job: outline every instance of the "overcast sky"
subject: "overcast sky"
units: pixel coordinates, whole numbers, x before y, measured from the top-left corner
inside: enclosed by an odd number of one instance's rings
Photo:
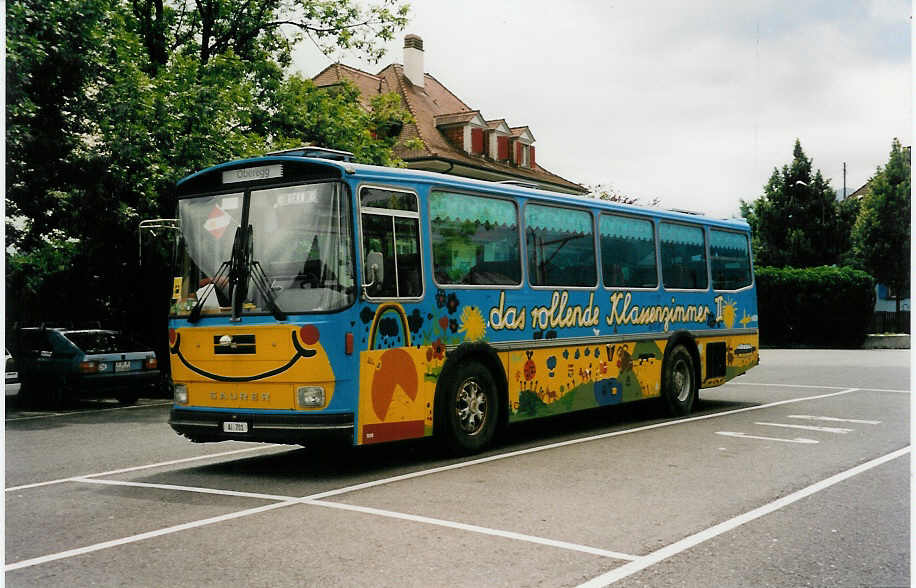
[[[719,216],[738,215],[739,200],[757,198],[773,169],[790,163],[795,138],[836,189],[843,188],[842,164],[847,163],[847,188],[858,189],[886,161],[894,136],[907,146],[912,139],[911,52],[911,3],[904,0],[749,1],[693,0],[689,2],[632,0],[547,2],[528,0],[413,0],[407,30],[424,38],[425,70],[487,119],[505,118],[511,126],[529,125],[536,141],[538,163],[556,174],[583,184],[608,184],[627,194],[647,200],[657,196],[665,207],[695,210]],[[331,62],[311,45],[302,44],[294,65],[304,74],[312,77]],[[391,62],[402,63],[403,34],[376,65],[342,54],[341,62],[375,73]]]

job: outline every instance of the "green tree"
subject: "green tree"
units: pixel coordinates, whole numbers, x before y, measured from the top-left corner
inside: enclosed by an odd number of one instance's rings
[[[362,10],[355,0],[338,1],[308,0],[253,2],[245,0],[202,0],[164,3],[160,0],[19,0],[7,7],[7,171],[6,212],[7,317],[13,321],[107,319],[123,324],[150,322],[159,332],[168,293],[147,287],[153,283],[168,287],[165,255],[144,257],[144,267],[137,267],[137,226],[139,219],[173,215],[172,185],[182,176],[217,162],[310,142],[354,151],[360,162],[398,164],[391,151],[397,139],[376,130],[410,120],[409,115],[392,96],[376,98],[369,113],[361,106],[355,90],[332,94],[286,72],[294,43],[309,35],[327,51],[334,46],[359,49],[374,57],[380,56],[381,42],[405,25],[407,7],[394,0],[386,0]]]
[[[895,138],[892,143],[889,159],[885,166],[878,168],[861,203],[861,208],[852,232],[853,254],[858,265],[876,278],[878,282],[890,286],[896,294],[897,327],[900,331],[900,300],[908,295],[910,284],[910,196],[911,171],[910,149],[901,147],[899,140]]]
[[[774,170],[764,189],[764,194],[750,203],[742,201],[741,212],[752,228],[754,256],[756,264],[779,267],[808,267],[836,264],[843,252],[839,250],[837,238],[839,230],[835,192],[819,170],[813,171],[813,161],[803,153],[800,141],[796,139],[793,151],[793,163]]]

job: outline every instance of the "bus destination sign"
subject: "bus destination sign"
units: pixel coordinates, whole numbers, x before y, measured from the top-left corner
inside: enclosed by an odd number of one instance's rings
[[[222,180],[224,184],[244,182],[279,178],[283,177],[283,164],[274,164],[276,165],[242,168],[222,172]]]

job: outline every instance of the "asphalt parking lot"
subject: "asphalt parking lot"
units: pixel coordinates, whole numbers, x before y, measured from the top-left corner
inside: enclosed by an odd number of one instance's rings
[[[444,458],[435,445],[426,441],[338,451],[232,442],[196,445],[179,437],[166,425],[168,404],[151,398],[132,408],[90,400],[56,413],[20,412],[8,392],[6,415],[5,580],[11,586],[83,585],[430,586],[777,586],[910,586],[910,351],[763,350],[761,366],[726,386],[702,392],[697,412],[685,419],[667,419],[654,403],[640,403],[514,427],[487,453],[464,459]]]

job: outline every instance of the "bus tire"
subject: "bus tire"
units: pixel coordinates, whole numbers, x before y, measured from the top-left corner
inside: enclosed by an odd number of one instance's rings
[[[662,370],[662,393],[668,412],[673,416],[684,416],[690,414],[696,399],[698,389],[696,372],[693,357],[684,345],[677,344],[666,356]]]
[[[443,405],[440,422],[444,428],[443,439],[448,449],[457,454],[469,454],[484,450],[491,442],[496,432],[499,416],[498,396],[496,386],[490,371],[476,360],[462,363],[454,369],[444,383]]]

